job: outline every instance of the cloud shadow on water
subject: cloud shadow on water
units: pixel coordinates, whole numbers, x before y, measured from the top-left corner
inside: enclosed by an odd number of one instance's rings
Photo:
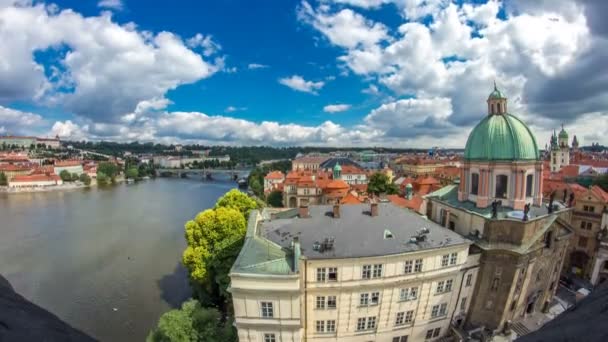
[[[157,285],[161,291],[160,297],[173,308],[177,308],[181,307],[182,302],[191,297],[192,293],[189,283],[187,270],[179,261],[174,268],[173,272],[164,276],[157,281]]]

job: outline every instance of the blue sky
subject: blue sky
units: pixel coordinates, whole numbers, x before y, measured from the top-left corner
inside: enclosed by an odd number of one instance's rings
[[[607,80],[589,78],[589,71],[600,66],[602,51],[608,51],[605,26],[591,14],[603,8],[601,1],[530,1],[368,0],[252,1],[234,0],[210,1],[69,0],[52,2],[19,0],[0,0],[0,42],[0,65],[0,133],[59,135],[65,139],[180,142],[227,144],[314,145],[427,147],[431,146],[462,147],[471,128],[485,115],[485,99],[495,80],[509,96],[511,110],[531,125],[542,147],[551,131],[562,123],[585,144],[597,141],[608,144]],[[584,92],[573,84],[588,83]]]

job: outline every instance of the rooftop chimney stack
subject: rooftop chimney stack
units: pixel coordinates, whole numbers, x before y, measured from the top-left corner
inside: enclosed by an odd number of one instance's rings
[[[340,205],[338,204],[334,204],[333,209],[333,217],[336,218],[340,218]]]
[[[371,203],[371,216],[374,217],[378,216],[378,203]]]
[[[298,210],[298,214],[300,218],[308,218],[309,216],[309,209],[307,205],[300,205],[299,209]]]

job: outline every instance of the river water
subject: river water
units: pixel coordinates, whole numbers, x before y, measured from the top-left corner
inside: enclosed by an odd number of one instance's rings
[[[143,341],[163,312],[177,306],[190,295],[186,273],[180,263],[181,254],[185,246],[183,224],[201,211],[213,206],[219,196],[235,186],[232,182],[204,182],[187,179],[156,179],[128,185],[123,184],[107,188],[82,189],[73,191],[24,194],[0,194],[0,273],[8,279],[18,293],[55,314],[73,326],[102,341]]]

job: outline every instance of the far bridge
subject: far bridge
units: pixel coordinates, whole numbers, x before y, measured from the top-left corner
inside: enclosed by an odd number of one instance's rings
[[[214,169],[210,168],[206,169],[188,169],[166,168],[158,168],[154,171],[156,171],[157,176],[175,176],[185,178],[189,176],[199,177],[208,179],[212,179],[223,176],[231,179],[235,181],[242,178],[247,178],[252,170],[248,169]]]

